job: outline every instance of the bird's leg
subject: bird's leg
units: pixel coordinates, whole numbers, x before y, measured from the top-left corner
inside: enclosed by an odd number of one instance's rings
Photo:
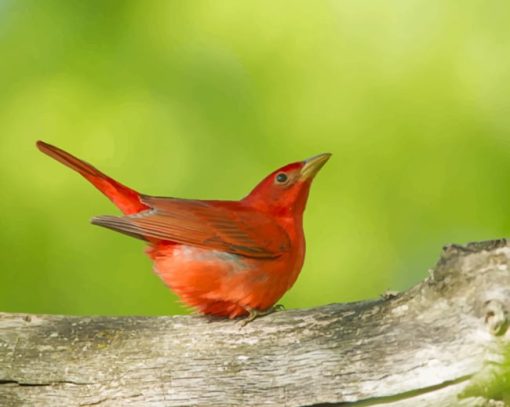
[[[268,315],[272,313],[281,311],[285,310],[285,308],[282,304],[278,304],[265,310],[260,310],[246,306],[242,307],[249,313],[247,317],[243,320],[241,322],[241,326],[243,327],[247,325],[247,324],[260,317]]]

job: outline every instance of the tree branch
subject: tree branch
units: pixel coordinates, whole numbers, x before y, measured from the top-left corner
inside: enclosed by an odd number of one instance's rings
[[[503,405],[510,392],[508,360],[510,293],[510,247],[504,239],[461,246],[448,246],[426,280],[402,294],[388,295],[378,300],[344,304],[335,304],[309,310],[290,310],[263,317],[245,326],[232,321],[193,316],[155,317],[80,317],[12,314],[0,314],[0,405],[75,406],[173,406],[192,405],[215,406],[331,406],[335,405],[372,406],[396,406]],[[499,379],[503,384],[496,390],[489,391],[488,380]]]

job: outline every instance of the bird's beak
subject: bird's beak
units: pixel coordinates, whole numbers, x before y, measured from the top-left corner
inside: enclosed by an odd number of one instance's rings
[[[304,161],[304,165],[301,169],[300,173],[301,177],[300,178],[304,180],[308,179],[312,179],[315,175],[323,166],[327,162],[331,155],[330,153],[323,153],[310,158]]]

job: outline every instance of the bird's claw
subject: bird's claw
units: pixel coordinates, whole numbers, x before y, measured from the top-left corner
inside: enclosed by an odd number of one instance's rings
[[[250,312],[249,313],[247,317],[245,319],[241,320],[241,327],[245,326],[249,323],[258,318],[264,316],[277,312],[284,311],[285,307],[281,304],[278,304],[265,310],[260,310],[253,308],[249,307],[245,307],[246,311]]]
[[[273,312],[278,312],[285,311],[286,309],[284,305],[282,304],[277,304],[273,307],[272,308]]]

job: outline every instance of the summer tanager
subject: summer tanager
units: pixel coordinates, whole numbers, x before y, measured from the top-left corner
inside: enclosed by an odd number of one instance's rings
[[[330,154],[321,154],[304,161],[289,164],[273,172],[261,181],[249,195],[239,201],[197,200],[150,196],[139,193],[110,178],[89,164],[52,145],[38,141],[37,146],[41,151],[78,172],[104,194],[123,212],[124,216],[99,216],[92,219],[92,223],[144,240],[148,243],[147,253],[154,262],[154,269],[166,285],[172,289],[185,304],[197,310],[201,313],[232,318],[248,314],[248,321],[275,310],[274,305],[294,283],[302,267],[305,254],[305,242],[302,223],[302,219],[311,183],[315,175],[329,158]]]

